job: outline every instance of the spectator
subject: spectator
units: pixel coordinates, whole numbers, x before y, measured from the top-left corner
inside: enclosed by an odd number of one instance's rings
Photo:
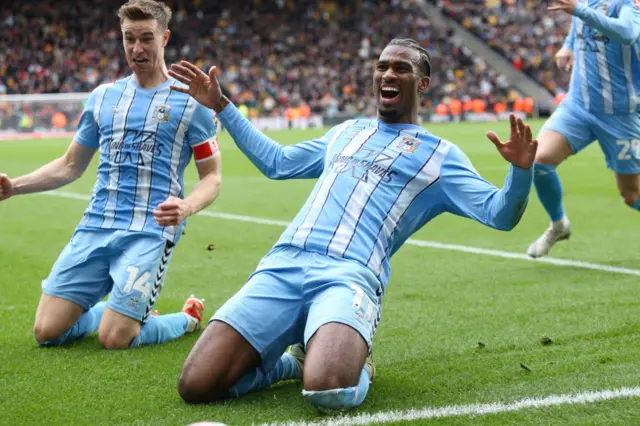
[[[307,104],[312,113],[375,115],[375,101],[370,90],[371,69],[383,46],[394,37],[412,37],[430,51],[433,58],[432,84],[424,99],[425,105],[437,105],[445,99],[481,98],[489,106],[506,99],[511,88],[505,78],[453,38],[453,31],[441,23],[430,21],[413,0],[307,1],[261,0],[203,2],[196,0],[176,0],[171,3],[176,18],[166,55],[167,63],[186,58],[204,68],[216,63],[219,70],[219,79],[232,101],[264,115],[284,116],[285,108]],[[0,78],[7,93],[36,93],[87,92],[98,84],[115,80],[130,73],[123,54],[121,38],[115,11],[123,1],[105,0],[90,2],[61,0],[56,2],[33,1],[16,3],[0,13]]]
[[[554,57],[557,51],[561,48],[570,26],[570,16],[566,14],[551,14],[547,11],[548,3],[536,0],[430,0],[442,8],[444,12],[481,38],[490,46],[508,59],[516,70],[525,72],[545,87],[551,94],[555,95],[568,89],[570,74],[557,72]]]

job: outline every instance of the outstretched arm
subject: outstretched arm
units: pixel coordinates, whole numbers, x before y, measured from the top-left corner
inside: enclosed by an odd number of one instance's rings
[[[632,45],[640,36],[640,8],[636,0],[619,0],[624,1],[617,18],[606,16],[599,11],[582,4],[578,4],[577,0],[554,0],[552,4],[549,8],[550,11],[563,11],[571,14],[583,20],[585,24],[600,32],[607,37],[619,43],[626,45]]]
[[[5,174],[0,174],[0,201],[7,199],[14,195],[26,194],[46,191],[56,189],[74,181],[82,175],[90,163],[93,156],[96,151],[96,148],[86,146],[73,141],[64,155],[56,159],[33,172],[26,175],[10,179]]]
[[[64,155],[56,159],[35,171],[29,174],[12,179],[0,173],[0,202],[14,195],[42,192],[59,188],[79,178],[84,172],[90,163],[93,156],[98,149],[100,136],[98,122],[94,114],[95,96],[95,89],[89,97],[79,121],[78,128],[74,139]]]
[[[222,95],[218,82],[215,76],[215,67],[211,67],[208,75],[192,64],[182,60],[181,65],[172,65],[169,74],[189,87],[171,86],[175,90],[189,94],[201,104],[216,111],[218,117],[237,145],[242,151],[264,175],[272,179],[309,178],[316,178],[322,173],[327,145],[332,135],[331,131],[323,138],[304,142],[289,146],[283,146],[269,138],[254,127],[250,121],[243,117],[231,102]]]
[[[235,143],[240,149],[265,176],[271,179],[316,178],[320,176],[324,168],[324,163],[327,146],[336,130],[331,131],[321,138],[303,142],[294,145],[284,146],[274,141],[254,127],[251,122],[241,115],[234,105],[230,103],[217,113],[218,118],[229,132]]]
[[[533,179],[533,170],[532,166],[538,143],[532,140],[530,128],[520,120],[516,121],[512,114],[511,119],[512,128],[511,139],[506,144],[502,144],[494,133],[487,134],[506,160],[512,164],[503,188],[499,189],[479,176],[464,153],[456,147],[452,147],[442,165],[441,172],[441,184],[447,199],[447,210],[455,214],[473,219],[493,228],[507,231],[513,229],[517,225],[525,210]]]

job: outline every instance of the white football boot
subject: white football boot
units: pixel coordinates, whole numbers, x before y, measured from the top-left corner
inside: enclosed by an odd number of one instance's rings
[[[569,239],[571,235],[571,223],[565,215],[561,220],[552,223],[542,235],[534,242],[530,245],[527,251],[528,255],[534,258],[538,258],[547,255],[554,244],[560,241]]]

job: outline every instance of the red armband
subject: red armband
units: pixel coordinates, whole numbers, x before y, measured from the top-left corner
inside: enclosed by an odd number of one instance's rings
[[[194,156],[196,162],[200,162],[214,157],[220,151],[216,135],[212,138],[192,147]]]

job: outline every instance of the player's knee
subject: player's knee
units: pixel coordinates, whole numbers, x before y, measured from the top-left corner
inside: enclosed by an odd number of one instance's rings
[[[542,152],[544,153],[537,153],[535,159],[535,163],[538,164],[546,165],[551,166],[557,166],[561,163],[563,159],[558,157],[552,153],[546,153]]]
[[[358,375],[350,375],[340,374],[333,372],[327,372],[324,374],[319,374],[307,373],[305,370],[304,385],[304,389],[308,391],[326,391],[336,389],[351,387],[357,385],[358,381]]]
[[[222,393],[218,388],[218,383],[213,383],[203,378],[202,376],[192,369],[188,368],[183,368],[179,377],[178,384],[178,392],[181,398],[188,404],[200,404],[209,402],[213,402],[221,398]]]
[[[536,153],[535,162],[538,163],[557,166],[561,164],[568,156],[572,154],[572,149],[564,136],[554,131],[543,130],[538,137],[539,145]]]
[[[204,382],[191,374],[187,374],[183,371],[179,377],[178,386],[178,392],[181,398],[188,404],[198,404],[206,402],[207,387]]]
[[[321,368],[317,369],[307,368],[305,371],[303,396],[307,399],[310,404],[322,410],[336,411],[343,411],[351,409],[360,405],[364,400],[365,394],[359,393],[358,389],[360,372],[338,371],[334,368],[325,369]]]
[[[636,191],[621,190],[620,193],[623,199],[625,204],[631,207],[635,207],[640,199],[640,192]]]
[[[99,330],[99,340],[102,347],[106,349],[122,349],[129,348],[136,335],[133,335],[133,331],[126,327],[111,327],[111,328]]]
[[[36,321],[34,325],[33,331],[35,340],[41,345],[45,345],[51,342],[55,341],[61,337],[65,330],[63,330],[56,324],[49,321]]]

